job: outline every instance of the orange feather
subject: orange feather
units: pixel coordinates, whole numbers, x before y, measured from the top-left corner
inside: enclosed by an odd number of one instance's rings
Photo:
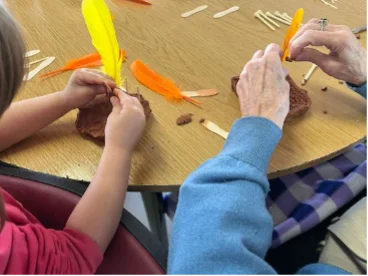
[[[101,58],[99,53],[95,53],[87,55],[81,57],[81,58],[69,60],[65,65],[57,70],[41,75],[40,78],[43,79],[54,76],[61,73],[66,71],[79,69],[82,68],[91,68],[98,67],[102,66]],[[125,52],[122,48],[121,51],[122,59],[124,62]]]
[[[300,8],[295,13],[291,24],[284,38],[284,41],[282,49],[283,52],[282,61],[285,61],[286,59],[289,55],[289,44],[291,40],[297,32],[299,28],[302,23],[304,15],[304,9]]]
[[[147,5],[151,5],[153,4],[149,2],[144,0],[125,0],[128,1],[140,4]],[[115,2],[122,2],[119,0],[115,0]]]
[[[43,79],[45,78],[53,76],[65,71],[71,70],[75,70],[75,69],[84,67],[89,64],[97,64],[96,67],[102,65],[100,56],[98,53],[94,53],[82,57],[77,59],[72,59],[67,62],[63,67],[55,71],[53,71],[42,75],[39,77]],[[91,67],[91,65],[88,66]]]
[[[174,101],[179,101],[183,99],[195,104],[200,104],[200,102],[189,97],[182,95],[180,90],[171,79],[166,78],[155,72],[146,65],[140,60],[136,60],[131,64],[130,68],[133,74],[137,80],[155,92],[165,97],[166,99]]]

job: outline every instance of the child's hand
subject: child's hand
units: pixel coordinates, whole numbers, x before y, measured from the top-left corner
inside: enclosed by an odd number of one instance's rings
[[[113,106],[113,109],[108,118],[105,130],[105,148],[111,148],[115,151],[118,150],[122,150],[130,154],[133,152],[135,146],[138,142],[143,132],[145,124],[145,117],[143,108],[137,98],[129,96],[120,90],[115,88],[114,94],[119,93],[119,99],[115,95],[110,99]]]
[[[116,86],[114,81],[103,73],[97,70],[91,69],[79,69],[74,72],[71,76],[65,88],[62,92],[61,95],[65,104],[67,105],[70,110],[83,107],[89,103],[99,94],[103,94],[107,92],[106,83],[113,90]]]

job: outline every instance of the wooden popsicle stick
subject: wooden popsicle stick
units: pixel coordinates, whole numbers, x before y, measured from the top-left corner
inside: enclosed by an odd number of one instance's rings
[[[30,57],[35,55],[41,52],[39,51],[41,50],[29,50],[31,51],[27,51],[24,55],[24,57]]]
[[[24,76],[23,80],[25,80],[27,81],[33,78],[35,75],[48,66],[55,60],[55,57],[48,57],[47,59],[42,62],[34,69]]]
[[[105,80],[104,82],[105,86],[107,90],[107,94],[106,92],[107,96],[113,95],[113,91],[112,90],[109,86]]]
[[[279,28],[280,28],[280,25],[278,24],[270,18],[260,10],[257,11],[259,15],[263,17],[263,18],[267,20],[272,24]]]
[[[27,66],[27,68],[36,63],[46,60],[46,59],[50,57],[44,57],[46,58],[39,59],[31,62],[25,65],[26,68]]]
[[[181,14],[181,17],[186,18],[194,14],[204,10],[208,8],[208,6],[207,5],[204,5],[200,6],[194,9],[187,12]]]
[[[183,95],[189,97],[205,97],[217,95],[219,92],[215,89],[203,89],[205,90],[189,91],[184,91],[180,93]]]
[[[293,18],[288,15],[287,13],[283,13],[282,15],[290,21],[294,20],[293,19]]]
[[[254,13],[254,16],[260,20],[268,27],[272,30],[275,31],[275,28],[263,18],[262,18],[258,12],[258,11]]]
[[[214,18],[220,18],[229,14],[230,13],[237,11],[241,8],[237,6],[234,6],[226,10],[216,13],[213,17]]]
[[[219,135],[225,139],[227,139],[229,132],[226,131],[221,128],[217,125],[211,121],[203,119],[201,119],[200,123],[206,128],[211,131]]]
[[[305,76],[301,83],[303,85],[305,85],[311,76],[312,74],[318,66],[315,64],[313,64]]]
[[[279,17],[291,23],[291,21],[287,18],[283,16],[280,12],[276,11],[275,10],[274,14]]]
[[[321,2],[322,2],[326,5],[330,6],[336,9],[339,9],[337,7],[330,3],[324,0],[321,0]]]
[[[285,20],[281,18],[276,16],[269,12],[266,12],[266,15],[271,18],[273,18],[273,19],[278,21],[282,23],[290,26],[291,24],[290,22]]]

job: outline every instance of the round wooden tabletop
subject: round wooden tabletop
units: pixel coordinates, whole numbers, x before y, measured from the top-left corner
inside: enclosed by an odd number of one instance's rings
[[[305,8],[305,19],[327,17],[332,24],[343,24],[353,28],[366,24],[366,0],[336,1],[337,10],[318,1],[289,1],[285,0],[237,1],[204,0],[200,2],[176,0],[152,0],[153,6],[145,6],[122,0],[107,1],[113,15],[119,43],[128,55],[122,73],[132,83],[137,83],[128,68],[137,57],[158,72],[174,80],[182,90],[191,90],[215,88],[221,92],[217,96],[201,99],[202,109],[185,102],[173,104],[141,85],[141,92],[150,102],[154,114],[148,120],[145,133],[134,153],[129,190],[165,191],[177,189],[187,176],[203,162],[217,154],[222,148],[224,140],[198,124],[201,118],[209,119],[229,131],[232,123],[240,116],[237,99],[231,90],[230,78],[238,74],[256,50],[263,48],[271,42],[281,43],[288,26],[284,25],[273,32],[252,15],[256,10],[285,12],[292,16],[295,10],[301,7]],[[317,69],[306,86],[313,103],[312,108],[304,117],[286,124],[283,137],[274,154],[269,166],[269,177],[281,176],[320,163],[337,155],[366,137],[366,101],[332,78]],[[95,52],[81,13],[81,0],[50,1],[46,0],[8,0],[8,5],[22,26],[29,50],[38,48],[42,52],[29,61],[48,56],[56,56],[55,62],[42,72],[56,69],[64,65],[67,60]],[[74,127],[77,111],[73,111],[30,138],[10,148],[1,154],[2,161],[32,170],[74,179],[90,181],[95,172],[104,147],[80,136]],[[63,89],[71,73],[64,73],[41,82],[37,77],[26,83],[18,95],[17,100],[39,96]],[[299,83],[312,64],[295,62],[285,64],[294,80]],[[183,113],[194,113],[194,122],[184,126],[176,126],[176,118]],[[240,10],[219,19],[214,19],[213,14],[238,4]],[[188,18],[182,18],[180,14],[204,4],[209,6],[206,10]],[[366,44],[366,33],[362,33],[360,42]],[[326,93],[320,90],[327,86]]]

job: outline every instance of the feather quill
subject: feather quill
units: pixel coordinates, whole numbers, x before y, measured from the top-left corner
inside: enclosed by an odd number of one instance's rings
[[[94,46],[99,53],[103,64],[102,71],[113,78],[119,88],[121,85],[121,70],[123,59],[123,55],[120,50],[110,12],[106,4],[103,0],[83,0],[82,5],[82,12]]]
[[[291,24],[284,38],[284,41],[282,50],[283,52],[282,61],[285,61],[286,59],[289,55],[289,44],[291,40],[297,32],[299,28],[302,23],[304,15],[304,9],[301,8],[296,11]]]
[[[183,99],[195,104],[200,104],[200,102],[189,97],[181,94],[180,90],[173,81],[169,79],[162,76],[151,69],[140,60],[136,60],[131,64],[130,68],[133,74],[137,80],[155,92],[164,96],[166,99],[174,101],[179,101]]]
[[[82,57],[77,59],[72,59],[68,61],[65,65],[57,70],[41,75],[40,78],[44,79],[49,77],[54,76],[65,71],[78,69],[81,68],[85,68],[98,67],[102,65],[100,56],[98,53],[94,53]]]

